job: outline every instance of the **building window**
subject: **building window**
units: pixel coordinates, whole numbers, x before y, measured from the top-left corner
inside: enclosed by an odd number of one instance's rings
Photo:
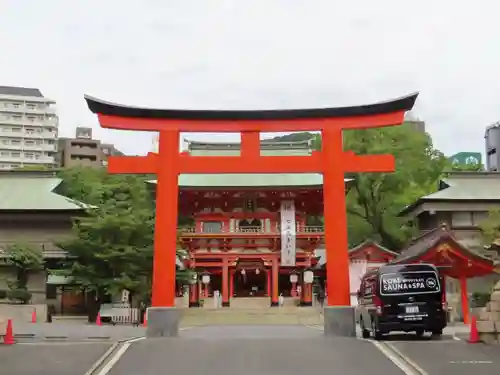
[[[35,141],[33,140],[25,140],[25,144],[28,145],[34,145],[35,143]]]
[[[480,226],[482,222],[486,220],[488,217],[488,212],[480,211],[476,211],[478,212],[472,212],[472,217],[473,225],[476,226]]]
[[[12,141],[11,139],[11,144],[16,145],[20,145],[21,143],[21,141],[19,140],[13,139]]]
[[[24,156],[27,158],[33,159],[34,157],[34,153],[24,153]]]
[[[202,225],[202,232],[205,233],[221,233],[222,231],[222,222],[212,221],[208,221],[210,222],[203,222]]]
[[[458,228],[459,227],[469,227],[473,226],[472,212],[453,212],[452,215],[452,227]]]
[[[18,152],[14,152],[10,155],[13,157],[20,157],[20,153]]]
[[[28,104],[27,107],[29,110],[34,110],[36,109],[36,105],[32,104]]]
[[[20,108],[20,104],[18,103],[12,103],[12,107],[15,108]]]
[[[14,127],[16,128],[12,128],[12,132],[20,132],[23,130],[19,127]]]
[[[0,156],[10,156],[10,152],[5,151],[1,151],[3,152],[0,152]]]

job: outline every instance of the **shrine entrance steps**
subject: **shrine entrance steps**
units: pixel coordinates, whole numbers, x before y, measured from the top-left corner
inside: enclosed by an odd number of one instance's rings
[[[186,327],[202,326],[223,325],[292,325],[323,326],[323,316],[321,310],[313,307],[277,307],[255,308],[229,308],[216,309],[204,308],[197,308],[183,309],[183,314],[181,326]]]

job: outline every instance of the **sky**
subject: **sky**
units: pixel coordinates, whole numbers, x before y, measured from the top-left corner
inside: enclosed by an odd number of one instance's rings
[[[76,125],[93,127],[95,136],[130,154],[143,154],[151,150],[152,134],[100,129],[95,117],[87,108],[82,95],[87,94],[113,102],[150,107],[189,109],[268,109],[324,107],[363,104],[385,100],[420,91],[414,114],[424,120],[437,148],[449,155],[461,151],[484,151],[484,128],[500,119],[500,28],[498,24],[500,2],[493,0],[460,1],[444,0],[422,0],[415,2],[396,0],[249,0],[245,1],[227,0],[0,0],[0,85],[36,87],[46,96],[57,101],[61,136],[73,136]],[[240,139],[238,134],[190,134],[183,138],[219,141]]]

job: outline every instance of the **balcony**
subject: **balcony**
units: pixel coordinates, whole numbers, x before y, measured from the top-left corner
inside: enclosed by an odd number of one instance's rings
[[[202,236],[206,237],[213,236],[253,236],[257,235],[268,236],[276,236],[281,234],[280,229],[275,227],[267,231],[261,227],[246,227],[234,228],[233,230],[229,230],[218,232],[196,231],[196,227],[179,227],[178,230],[183,237]],[[324,226],[297,226],[296,230],[296,234],[302,236],[314,235],[315,236],[324,236]]]

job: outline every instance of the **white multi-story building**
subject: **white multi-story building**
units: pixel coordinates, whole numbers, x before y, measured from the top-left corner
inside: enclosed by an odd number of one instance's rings
[[[56,102],[43,96],[39,89],[18,87],[0,86],[0,170],[11,169],[28,166],[46,166],[51,167],[56,165],[55,157],[57,150],[58,126],[58,117],[54,106]]]

